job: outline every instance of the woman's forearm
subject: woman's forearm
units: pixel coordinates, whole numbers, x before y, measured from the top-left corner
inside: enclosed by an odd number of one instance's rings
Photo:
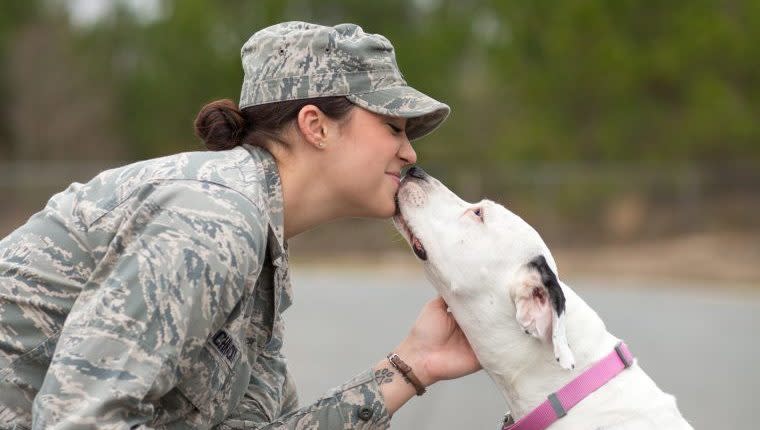
[[[416,388],[391,364],[386,357],[377,363],[373,368],[374,374],[385,402],[386,408],[391,416],[411,398],[416,395]],[[427,377],[421,355],[413,349],[402,344],[397,348],[393,350],[404,362],[410,366],[415,374],[426,387],[433,383]]]

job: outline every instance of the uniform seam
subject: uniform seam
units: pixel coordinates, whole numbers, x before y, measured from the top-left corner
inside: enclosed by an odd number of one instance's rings
[[[174,182],[190,182],[205,183],[233,191],[244,198],[260,211],[264,213],[267,211],[242,192],[226,184],[211,180],[192,178],[154,178],[141,183],[141,185],[146,185],[150,184],[161,185]],[[140,188],[140,186],[136,186],[131,192],[122,199],[113,205],[87,225],[88,230],[103,218],[121,206],[131,198]]]
[[[249,85],[261,84],[271,82],[281,81],[285,79],[310,78],[327,76],[337,74],[333,71],[329,71],[331,72],[326,72],[317,74],[301,75],[294,75],[268,79],[252,81],[248,81]],[[391,67],[392,68],[384,68],[372,70],[363,70],[354,72],[346,73],[340,73],[341,76],[346,76],[363,75],[368,73],[387,72],[395,72],[395,69]],[[398,76],[403,79],[399,72]]]
[[[61,328],[54,333],[32,347],[28,349],[14,359],[10,361],[6,368],[0,370],[0,377],[5,377],[5,371],[11,369],[15,369],[22,361],[27,359],[33,356],[41,348],[52,339],[58,336],[59,338],[62,331]],[[52,356],[50,358],[52,361]]]
[[[347,95],[355,95],[353,96],[364,95],[369,94],[381,91],[394,89],[403,88],[411,88],[408,84],[406,85],[401,85],[378,88],[366,91],[360,92],[353,92]]]

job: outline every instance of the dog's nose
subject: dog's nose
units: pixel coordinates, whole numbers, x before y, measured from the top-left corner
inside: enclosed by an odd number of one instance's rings
[[[412,166],[407,172],[407,176],[408,175],[415,178],[424,180],[427,175],[428,177],[428,175],[423,169],[416,166]]]

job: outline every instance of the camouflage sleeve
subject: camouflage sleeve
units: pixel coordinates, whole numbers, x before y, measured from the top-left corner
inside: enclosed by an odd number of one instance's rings
[[[99,228],[116,232],[91,278],[83,288],[66,321],[51,363],[33,407],[34,429],[113,428],[134,428],[150,422],[156,402],[177,384],[178,379],[198,355],[210,333],[219,328],[239,301],[247,278],[257,276],[266,243],[266,220],[255,206],[238,193],[222,186],[198,181],[172,181],[141,188],[129,199],[90,227],[90,233]]]
[[[298,395],[297,388],[290,372],[286,373],[286,379],[283,385],[282,405],[281,410],[282,414],[288,414],[298,409],[299,405],[299,400]]]
[[[329,391],[314,403],[281,416],[272,421],[237,419],[228,419],[215,428],[221,430],[244,429],[267,430],[302,430],[311,429],[328,430],[337,429],[377,430],[389,428],[391,418],[386,408],[372,369],[367,369],[342,385]]]
[[[291,375],[287,367],[287,360],[279,350],[273,351],[262,348],[255,353],[251,363],[251,371],[246,390],[239,404],[225,417],[225,421],[234,426],[244,421],[265,423],[271,421],[279,415],[285,414],[298,409],[297,391]]]

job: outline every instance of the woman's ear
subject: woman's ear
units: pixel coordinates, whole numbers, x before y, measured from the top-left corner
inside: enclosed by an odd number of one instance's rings
[[[516,311],[516,319],[525,332],[545,342],[552,342],[555,358],[563,368],[568,369],[574,368],[574,358],[567,341],[565,326],[565,297],[560,284],[555,273],[549,266],[545,259],[542,255],[535,258],[526,266],[514,296]]]
[[[313,105],[305,105],[299,112],[297,119],[297,127],[300,133],[308,144],[316,148],[322,149],[326,146],[328,122],[329,120],[325,114],[317,107]]]

